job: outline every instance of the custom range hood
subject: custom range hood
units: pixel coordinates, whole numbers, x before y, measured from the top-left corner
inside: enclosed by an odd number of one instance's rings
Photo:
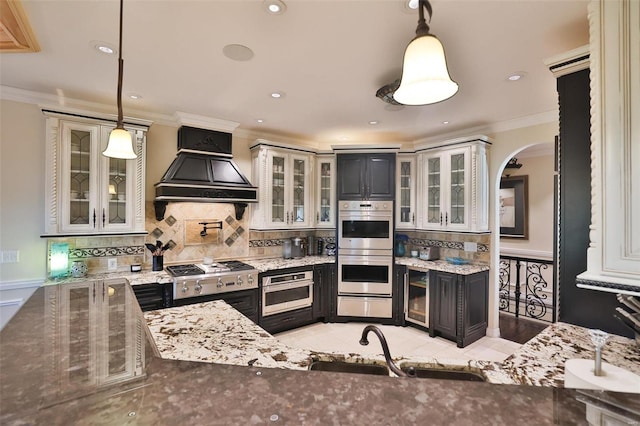
[[[186,126],[182,126],[178,131],[178,154],[160,181],[155,184],[155,198],[154,203],[156,220],[163,220],[168,202],[191,202],[234,203],[236,219],[241,220],[248,202],[257,202],[257,188],[252,185],[232,160],[231,145],[233,136],[229,133]]]

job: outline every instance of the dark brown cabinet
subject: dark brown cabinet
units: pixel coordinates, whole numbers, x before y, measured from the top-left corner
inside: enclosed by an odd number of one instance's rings
[[[159,284],[157,283],[150,283],[146,284],[143,284],[131,286],[142,311],[147,311],[171,307],[172,297],[172,283]]]
[[[395,154],[391,153],[361,153],[357,154],[337,154],[338,200],[393,200],[395,196]]]
[[[314,266],[314,288],[313,292],[314,296],[312,308],[313,318],[316,320],[322,320],[326,321],[329,317],[331,312],[331,306],[332,300],[331,296],[335,281],[336,281],[336,267],[335,263],[330,263],[326,264],[321,264]]]
[[[484,336],[486,332],[488,317],[488,271],[467,275],[461,275],[431,270],[429,280],[429,296],[430,300],[429,321],[429,333],[431,337],[440,336],[455,341],[458,347],[464,347]]]

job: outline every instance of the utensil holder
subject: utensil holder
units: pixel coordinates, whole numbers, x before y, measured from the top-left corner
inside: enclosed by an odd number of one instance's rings
[[[162,271],[163,269],[163,256],[153,256],[152,261],[152,271]]]

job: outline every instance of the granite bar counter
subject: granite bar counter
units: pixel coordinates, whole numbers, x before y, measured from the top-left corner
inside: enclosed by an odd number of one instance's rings
[[[427,379],[411,379],[273,368],[262,366],[240,366],[210,362],[164,359],[158,356],[160,344],[156,347],[130,286],[100,283],[71,283],[39,288],[0,333],[0,423],[4,425],[41,424],[53,425],[84,424],[123,425],[127,424],[182,425],[222,424],[323,424],[493,424],[586,424],[586,405],[616,407],[636,421],[640,418],[640,403],[635,395],[535,386],[500,385]],[[176,324],[176,328],[189,326]]]

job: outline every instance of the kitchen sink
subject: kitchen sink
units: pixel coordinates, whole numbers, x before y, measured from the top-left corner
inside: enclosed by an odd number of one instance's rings
[[[376,375],[389,376],[389,371],[386,366],[374,364],[365,364],[336,361],[313,361],[309,367],[309,370],[335,372]]]
[[[438,368],[403,366],[400,369],[410,375],[411,368],[415,374],[415,377],[419,378],[442,379],[452,380],[469,381],[484,382],[485,378],[479,373],[468,371],[454,370]]]

